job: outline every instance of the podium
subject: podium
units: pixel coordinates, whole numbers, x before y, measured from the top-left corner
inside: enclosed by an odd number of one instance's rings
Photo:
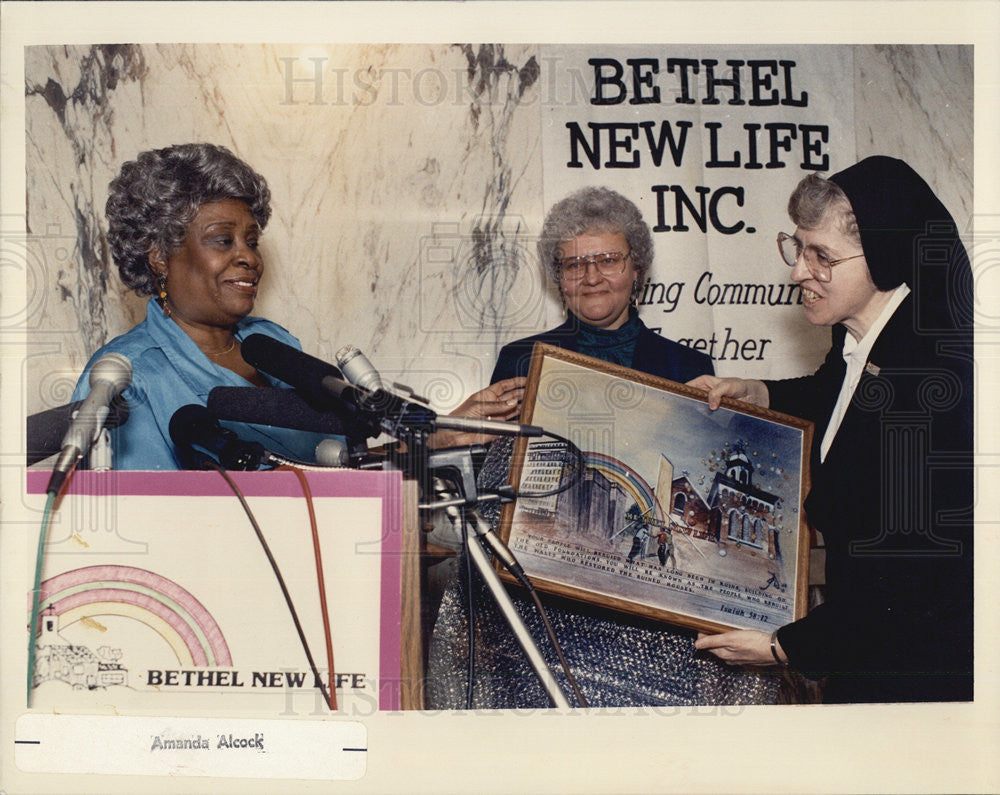
[[[328,713],[277,580],[245,512],[224,478],[217,472],[110,472],[77,472],[52,520],[42,576],[40,623],[37,642],[32,710],[82,714],[111,707],[119,714],[315,717]],[[423,707],[419,548],[416,488],[398,472],[306,471],[305,475],[314,500],[332,636],[332,680],[328,668],[312,536],[302,485],[290,471],[229,473],[244,495],[280,568],[322,681],[336,691],[339,717]],[[49,472],[28,471],[25,507],[40,516]]]

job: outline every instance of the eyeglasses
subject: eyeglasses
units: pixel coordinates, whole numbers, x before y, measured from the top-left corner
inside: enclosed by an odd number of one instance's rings
[[[590,265],[593,264],[602,276],[610,277],[622,274],[626,267],[626,262],[631,255],[631,251],[623,253],[619,252],[610,252],[560,259],[556,259],[556,265],[559,269],[561,277],[567,281],[574,281],[581,280],[586,274]]]
[[[833,267],[843,262],[865,256],[863,253],[833,260],[826,257],[819,249],[811,245],[805,246],[794,236],[779,231],[777,238],[778,249],[785,263],[790,267],[795,267],[799,257],[803,257],[810,274],[820,281],[825,282],[830,281]]]

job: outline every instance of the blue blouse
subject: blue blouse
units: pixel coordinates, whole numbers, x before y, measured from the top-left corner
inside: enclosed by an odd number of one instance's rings
[[[89,393],[89,371],[98,358],[108,353],[120,353],[130,360],[133,370],[132,384],[122,393],[131,409],[126,423],[110,431],[115,468],[125,470],[176,470],[181,468],[169,434],[169,423],[175,411],[186,404],[206,405],[210,389],[219,386],[254,386],[239,375],[212,362],[176,323],[165,317],[157,303],[150,299],[144,321],[99,349],[90,359],[75,388],[72,401],[81,400]],[[267,426],[233,423],[221,423],[237,432],[243,440],[260,442],[267,449],[290,458],[310,462],[315,460],[315,446],[325,437],[320,434]],[[261,333],[301,350],[300,342],[281,326],[260,318],[246,317],[236,325],[236,340],[241,341],[250,334]],[[271,386],[288,387],[284,383],[261,373]]]

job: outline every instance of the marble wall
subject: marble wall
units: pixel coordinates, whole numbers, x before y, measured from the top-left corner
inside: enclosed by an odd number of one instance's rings
[[[487,383],[498,347],[509,339],[554,325],[562,316],[557,298],[543,281],[531,243],[549,198],[543,195],[540,139],[545,95],[537,48],[529,45],[124,45],[109,46],[37,46],[26,49],[26,156],[30,357],[25,372],[29,413],[64,402],[89,354],[103,342],[133,326],[144,314],[144,301],[121,286],[107,252],[103,211],[108,183],[122,163],[145,149],[201,139],[227,145],[268,178],[275,210],[261,245],[268,269],[255,312],[281,323],[299,336],[306,351],[328,360],[343,343],[359,346],[387,377],[410,385],[444,410]],[[854,105],[858,157],[881,152],[904,157],[923,173],[965,229],[972,214],[972,49],[959,47],[855,46]]]
[[[876,153],[902,157],[929,183],[952,214],[960,230],[971,232],[973,213],[973,47],[884,45],[868,47],[854,46],[855,95],[854,104],[857,154],[859,159]]]
[[[505,304],[525,291],[537,295],[542,281],[517,236],[526,224],[536,225],[542,210],[537,115],[520,107],[534,96],[537,70],[531,48],[493,45],[423,46],[374,45],[317,47],[127,45],[115,47],[39,47],[29,49],[26,64],[28,228],[37,241],[41,271],[33,280],[44,294],[31,320],[47,353],[34,357],[27,376],[30,410],[65,399],[67,386],[95,348],[142,318],[144,302],[121,287],[107,256],[102,214],[108,183],[121,163],[144,149],[185,141],[211,141],[228,146],[266,176],[272,189],[274,213],[262,246],[268,270],[255,312],[285,325],[300,337],[306,350],[327,359],[344,343],[357,344],[389,377],[406,378],[440,405],[452,405],[487,381],[503,327]],[[483,327],[472,315],[493,314]]]

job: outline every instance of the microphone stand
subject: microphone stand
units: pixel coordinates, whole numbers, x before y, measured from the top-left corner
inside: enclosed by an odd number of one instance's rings
[[[473,470],[472,455],[476,446],[468,448],[452,448],[431,453],[430,470],[445,468],[459,473],[460,479],[456,481],[456,489],[451,491],[440,477],[434,477],[434,489],[439,501],[419,505],[423,511],[443,507],[457,535],[461,540],[463,525],[472,526],[476,539],[469,538],[466,548],[470,562],[474,564],[489,589],[498,608],[508,624],[554,706],[569,709],[570,704],[493,567],[483,544],[487,544],[506,564],[520,568],[513,556],[481,516],[476,508],[477,502],[487,498],[478,496]]]
[[[392,451],[385,463],[399,469],[417,480],[420,495],[427,495],[435,491],[441,500],[436,503],[422,503],[418,506],[422,511],[443,507],[461,540],[463,523],[469,523],[475,529],[476,539],[466,544],[470,561],[474,563],[554,706],[564,708],[571,707],[568,701],[494,569],[481,543],[486,543],[498,557],[519,579],[524,576],[519,564],[501,540],[494,533],[474,508],[480,500],[475,481],[473,453],[484,454],[485,448],[480,445],[427,451],[428,436],[436,427],[435,416],[429,408],[415,403],[404,403],[395,408],[396,415],[383,418],[377,428],[405,443],[407,452]],[[440,478],[432,474],[437,471],[454,480],[456,491],[449,491]],[[497,495],[497,499],[511,499],[506,495]]]

